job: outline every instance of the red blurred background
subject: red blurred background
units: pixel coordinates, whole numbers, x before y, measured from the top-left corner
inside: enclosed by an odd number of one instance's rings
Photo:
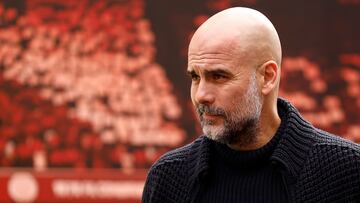
[[[190,81],[185,77],[187,45],[194,30],[211,15],[220,10],[233,6],[245,6],[257,9],[268,16],[278,30],[282,42],[284,58],[282,68],[281,96],[290,100],[315,126],[360,143],[360,28],[356,23],[360,16],[360,0],[321,0],[313,2],[277,0],[199,0],[195,1],[141,0],[1,0],[0,5],[0,187],[2,192],[0,202],[114,202],[139,202],[147,168],[167,151],[190,142],[201,133],[194,115],[189,97]]]

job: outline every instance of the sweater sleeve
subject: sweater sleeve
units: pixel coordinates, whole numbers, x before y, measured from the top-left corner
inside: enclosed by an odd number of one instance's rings
[[[188,202],[189,196],[193,182],[193,178],[188,177],[192,174],[190,171],[194,171],[195,166],[197,158],[198,158],[197,153],[201,142],[203,138],[198,138],[197,140],[190,144],[177,149],[171,151],[165,154],[151,167],[149,171],[146,179],[142,196],[142,203],[173,203]]]
[[[157,182],[156,184],[158,178],[154,173],[154,168],[151,168],[147,176],[143,191],[142,196],[142,203],[148,203],[153,202],[152,200],[151,202],[152,196],[156,188]]]

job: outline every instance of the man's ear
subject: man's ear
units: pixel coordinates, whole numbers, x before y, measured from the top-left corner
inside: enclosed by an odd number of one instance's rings
[[[277,79],[279,76],[280,72],[280,68],[275,61],[271,60],[266,62],[265,62],[259,69],[261,77],[261,84],[260,88],[263,95],[267,95],[276,87],[277,83]]]

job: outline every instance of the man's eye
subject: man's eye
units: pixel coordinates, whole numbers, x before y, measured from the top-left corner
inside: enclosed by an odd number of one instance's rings
[[[189,73],[189,75],[192,81],[196,81],[199,80],[199,75],[198,75],[195,73]]]
[[[194,82],[195,81],[199,80],[199,76],[196,74],[191,74],[191,78]]]
[[[224,77],[226,76],[219,74],[215,74],[212,76],[214,80],[218,80],[226,78]]]

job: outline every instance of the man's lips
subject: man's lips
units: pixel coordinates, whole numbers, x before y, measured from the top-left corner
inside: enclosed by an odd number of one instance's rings
[[[215,119],[221,117],[222,117],[222,115],[216,114],[203,113],[202,117],[207,120],[210,120]]]

